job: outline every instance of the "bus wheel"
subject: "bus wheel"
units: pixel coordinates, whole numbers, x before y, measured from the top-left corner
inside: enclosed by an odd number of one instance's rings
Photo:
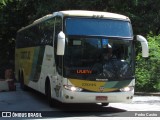
[[[110,104],[108,103],[101,103],[101,106],[108,106]]]
[[[21,76],[19,73],[19,77],[20,85],[21,89],[25,91],[26,89],[27,91],[27,87],[24,83],[24,77],[22,72]]]
[[[49,80],[46,81],[45,89],[45,93],[47,98],[47,102],[48,102],[50,107],[59,107],[60,104],[57,100],[53,99],[52,100],[51,93],[51,88]]]
[[[49,104],[51,108],[52,106],[52,101],[51,94],[51,90],[50,83],[48,81],[46,87],[45,85],[46,89],[46,93],[47,101]]]

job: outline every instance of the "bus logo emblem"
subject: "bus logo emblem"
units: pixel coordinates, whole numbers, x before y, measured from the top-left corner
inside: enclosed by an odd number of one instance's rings
[[[104,90],[104,86],[100,86],[102,87],[99,87],[99,89],[102,93]]]

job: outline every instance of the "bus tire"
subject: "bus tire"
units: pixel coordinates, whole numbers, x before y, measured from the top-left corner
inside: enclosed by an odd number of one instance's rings
[[[47,79],[45,85],[45,94],[47,98],[47,101],[50,107],[59,107],[60,106],[60,102],[54,99],[52,99],[51,94],[51,88],[49,79]]]
[[[53,101],[51,97],[51,90],[50,81],[47,79],[45,86],[45,93],[47,98],[47,102],[48,102],[50,107],[53,107]]]
[[[101,103],[101,106],[108,106],[110,104],[108,103]]]
[[[20,87],[22,90],[26,91],[27,89],[27,87],[24,83],[24,79],[23,72],[20,74],[19,75]]]

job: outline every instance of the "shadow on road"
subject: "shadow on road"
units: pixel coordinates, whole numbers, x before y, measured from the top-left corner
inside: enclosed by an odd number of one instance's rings
[[[126,111],[126,110],[113,107],[109,106],[102,106],[99,104],[90,103],[85,104],[80,103],[74,104],[76,103],[70,104],[65,104],[59,103],[59,104],[53,107],[52,108],[53,111],[46,111],[42,114],[44,114],[44,116],[53,117],[79,117],[90,116],[94,117],[92,116],[107,117],[105,116],[112,117],[110,116],[116,117],[120,116],[121,113],[125,113]],[[43,95],[33,90],[29,90],[29,94],[40,102],[43,103],[47,104],[49,106],[46,100],[46,97]]]
[[[101,117],[110,116],[116,117],[116,116],[118,117],[120,113],[126,112],[126,110],[112,107],[110,106],[105,106],[105,107],[98,104],[62,104],[58,109],[62,112],[63,112],[66,117],[66,115],[72,117],[73,117],[77,116],[75,117],[86,116],[97,116]]]

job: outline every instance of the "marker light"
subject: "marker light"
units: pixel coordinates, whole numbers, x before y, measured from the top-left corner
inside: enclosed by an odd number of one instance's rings
[[[64,88],[71,91],[76,92],[80,92],[84,89],[70,85],[64,85]]]
[[[120,91],[123,92],[128,92],[134,90],[134,87],[132,86],[126,86],[128,87],[121,88]]]

